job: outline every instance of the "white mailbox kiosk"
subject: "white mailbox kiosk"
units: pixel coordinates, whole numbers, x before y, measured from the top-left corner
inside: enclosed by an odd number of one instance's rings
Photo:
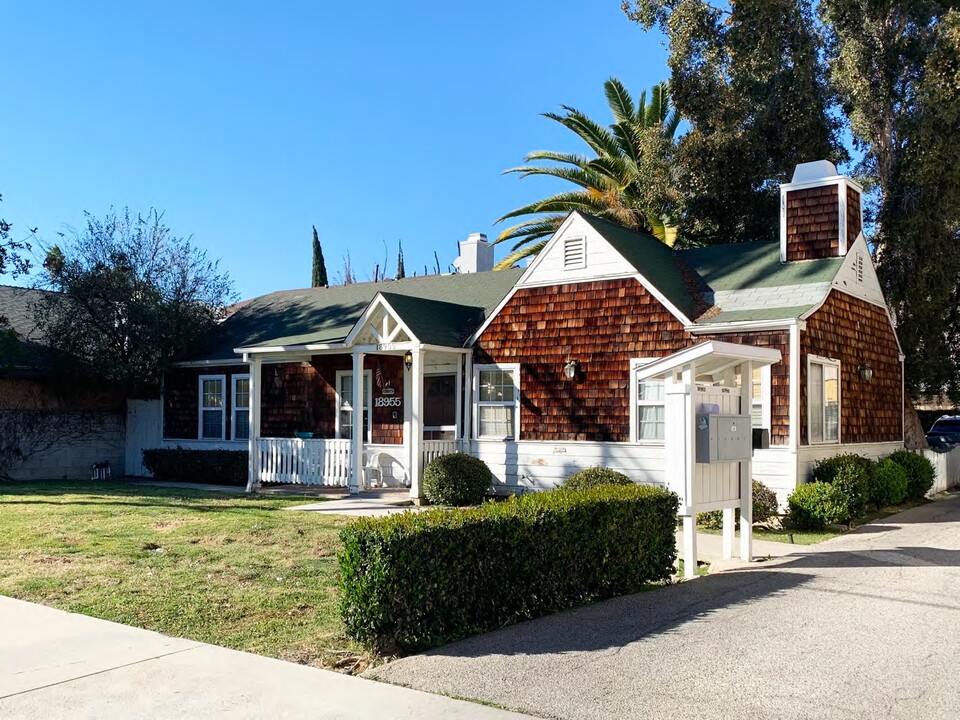
[[[752,433],[750,413],[753,369],[778,362],[781,356],[780,350],[709,340],[644,366],[638,370],[638,379],[659,379],[665,383],[665,456],[668,487],[680,497],[680,515],[684,520],[684,577],[695,577],[697,564],[696,516],[699,511],[723,510],[723,554],[725,559],[732,557],[734,540],[734,510],[739,507],[741,515],[740,556],[745,561],[752,560]]]

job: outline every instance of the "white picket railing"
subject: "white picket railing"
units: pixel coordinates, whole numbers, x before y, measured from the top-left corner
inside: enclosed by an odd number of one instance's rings
[[[348,487],[352,464],[351,440],[347,439],[315,439],[303,440],[291,438],[258,438],[260,481],[266,483],[298,484]]]
[[[459,452],[462,444],[460,440],[424,440],[422,443],[422,461],[421,468],[425,467],[429,462],[443,455]]]

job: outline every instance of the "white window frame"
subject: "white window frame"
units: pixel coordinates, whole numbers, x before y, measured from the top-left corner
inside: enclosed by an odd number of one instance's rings
[[[520,432],[520,394],[521,390],[520,375],[520,363],[504,363],[502,364],[478,364],[473,367],[473,435],[475,439],[480,440],[518,441]],[[480,378],[482,371],[498,371],[510,373],[513,378],[515,391],[514,396],[514,427],[512,436],[485,436],[480,434],[480,407],[505,407],[510,403],[487,401],[481,402],[479,398]]]
[[[367,424],[365,436],[363,442],[368,444],[372,443],[373,405],[372,378],[373,370],[363,370],[363,377],[364,391],[368,405],[360,411],[367,410]],[[342,377],[350,376],[352,385],[353,370],[336,371],[335,378],[336,385],[335,390],[336,399],[335,418],[335,431],[337,439],[349,439],[342,435],[342,430],[340,417],[341,409],[341,397]],[[352,412],[357,412],[355,407]]]
[[[427,377],[446,376],[454,376],[455,410],[454,424],[442,426],[424,425],[422,429],[423,433],[430,432],[453,432],[456,439],[458,431],[457,419],[460,411],[460,404],[459,399],[461,395],[459,368],[455,369],[437,369],[423,372],[424,382]],[[426,394],[424,389],[424,399]]]
[[[629,390],[630,404],[630,443],[637,445],[650,446],[664,446],[665,439],[652,440],[639,438],[639,413],[638,409],[640,405],[638,387],[637,370],[661,358],[636,358],[630,360]],[[644,401],[644,406],[664,406],[665,422],[665,434],[666,432],[666,397],[663,403],[657,403],[650,401]]]
[[[837,359],[820,356],[808,353],[807,360],[806,388],[807,402],[807,440],[809,445],[837,445],[842,444],[842,371],[841,362]],[[813,415],[811,405],[812,401],[811,384],[811,368],[813,364],[836,367],[837,371],[837,439],[813,441],[812,436],[812,419]],[[825,398],[821,409],[824,431],[826,430],[826,403]]]
[[[198,415],[197,436],[198,440],[212,442],[223,441],[225,437],[226,418],[227,414],[226,395],[227,383],[225,374],[217,374],[213,375],[200,375],[198,378]],[[220,436],[217,438],[205,438],[203,435],[203,415],[205,410],[221,410],[221,425]],[[204,407],[204,398],[203,386],[205,381],[210,381],[213,380],[221,380],[221,405],[219,408],[213,407]]]
[[[772,378],[771,365],[765,365],[759,368],[753,368],[760,371],[761,396],[759,400],[752,399],[751,410],[752,415],[753,406],[760,404],[761,414],[761,423],[760,428],[769,430],[772,435],[772,417],[771,406]],[[752,377],[751,379],[751,399],[752,397]]]
[[[247,442],[249,439],[249,427],[250,409],[253,399],[249,397],[250,387],[249,382],[250,378],[250,374],[236,374],[231,376],[231,441]],[[236,434],[237,423],[236,420],[238,408],[236,400],[237,394],[237,384],[239,380],[248,380],[248,405],[241,409],[245,409],[248,417],[248,438],[238,438]]]

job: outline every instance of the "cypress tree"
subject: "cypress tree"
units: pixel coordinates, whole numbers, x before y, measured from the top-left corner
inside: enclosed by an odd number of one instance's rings
[[[401,279],[405,277],[405,272],[403,255],[402,248],[402,243],[398,240],[398,264],[397,268],[396,279]]]
[[[313,254],[312,277],[312,287],[324,287],[328,286],[328,280],[326,267],[316,228],[313,225],[313,237],[312,244]]]

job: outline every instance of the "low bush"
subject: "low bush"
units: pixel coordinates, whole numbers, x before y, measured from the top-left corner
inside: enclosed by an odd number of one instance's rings
[[[903,450],[899,450],[890,455],[888,459],[900,465],[906,471],[908,483],[907,494],[908,499],[917,500],[922,499],[932,489],[935,479],[935,469],[930,460],[918,453]]]
[[[851,469],[858,469],[868,474],[874,462],[868,458],[851,453],[846,453],[818,460],[813,466],[812,477],[812,482],[833,482],[838,473],[842,471],[850,473]]]
[[[195,483],[208,483],[241,486],[245,486],[248,478],[249,458],[248,451],[232,450],[200,450],[177,448],[143,449],[143,463],[155,480]]]
[[[574,489],[583,489],[609,485],[619,485],[623,486],[635,484],[627,475],[611,469],[600,467],[590,467],[571,474],[563,484],[563,488]]]
[[[869,496],[870,477],[871,479],[874,465],[871,461],[870,465],[849,463],[840,467],[830,483],[844,495],[847,508],[847,515],[840,521],[844,522],[862,517],[866,513]]]
[[[340,530],[343,547],[338,557],[341,574],[341,612],[348,635],[382,652],[413,652],[596,600],[636,592],[649,583],[667,579],[674,572],[677,495],[655,487],[634,485],[577,490],[564,489],[524,495],[474,508],[430,510],[378,518],[361,518]]]
[[[901,504],[907,497],[908,489],[908,479],[906,471],[896,462],[888,458],[878,462],[871,475],[869,486],[869,499],[878,510],[886,506]]]
[[[493,478],[489,467],[481,460],[464,453],[452,453],[436,458],[425,466],[422,477],[424,495],[431,504],[459,506],[479,504],[490,490]]]
[[[779,514],[779,505],[776,493],[760,481],[753,480],[752,484],[753,502],[753,523],[763,523]],[[698,513],[697,517],[698,525],[709,528],[722,528],[723,510],[717,510]],[[735,522],[739,527],[739,508],[735,512]]]
[[[843,490],[831,483],[821,482],[810,482],[799,486],[788,498],[788,519],[791,526],[805,530],[819,530],[831,524],[839,523],[850,516],[846,495]]]

